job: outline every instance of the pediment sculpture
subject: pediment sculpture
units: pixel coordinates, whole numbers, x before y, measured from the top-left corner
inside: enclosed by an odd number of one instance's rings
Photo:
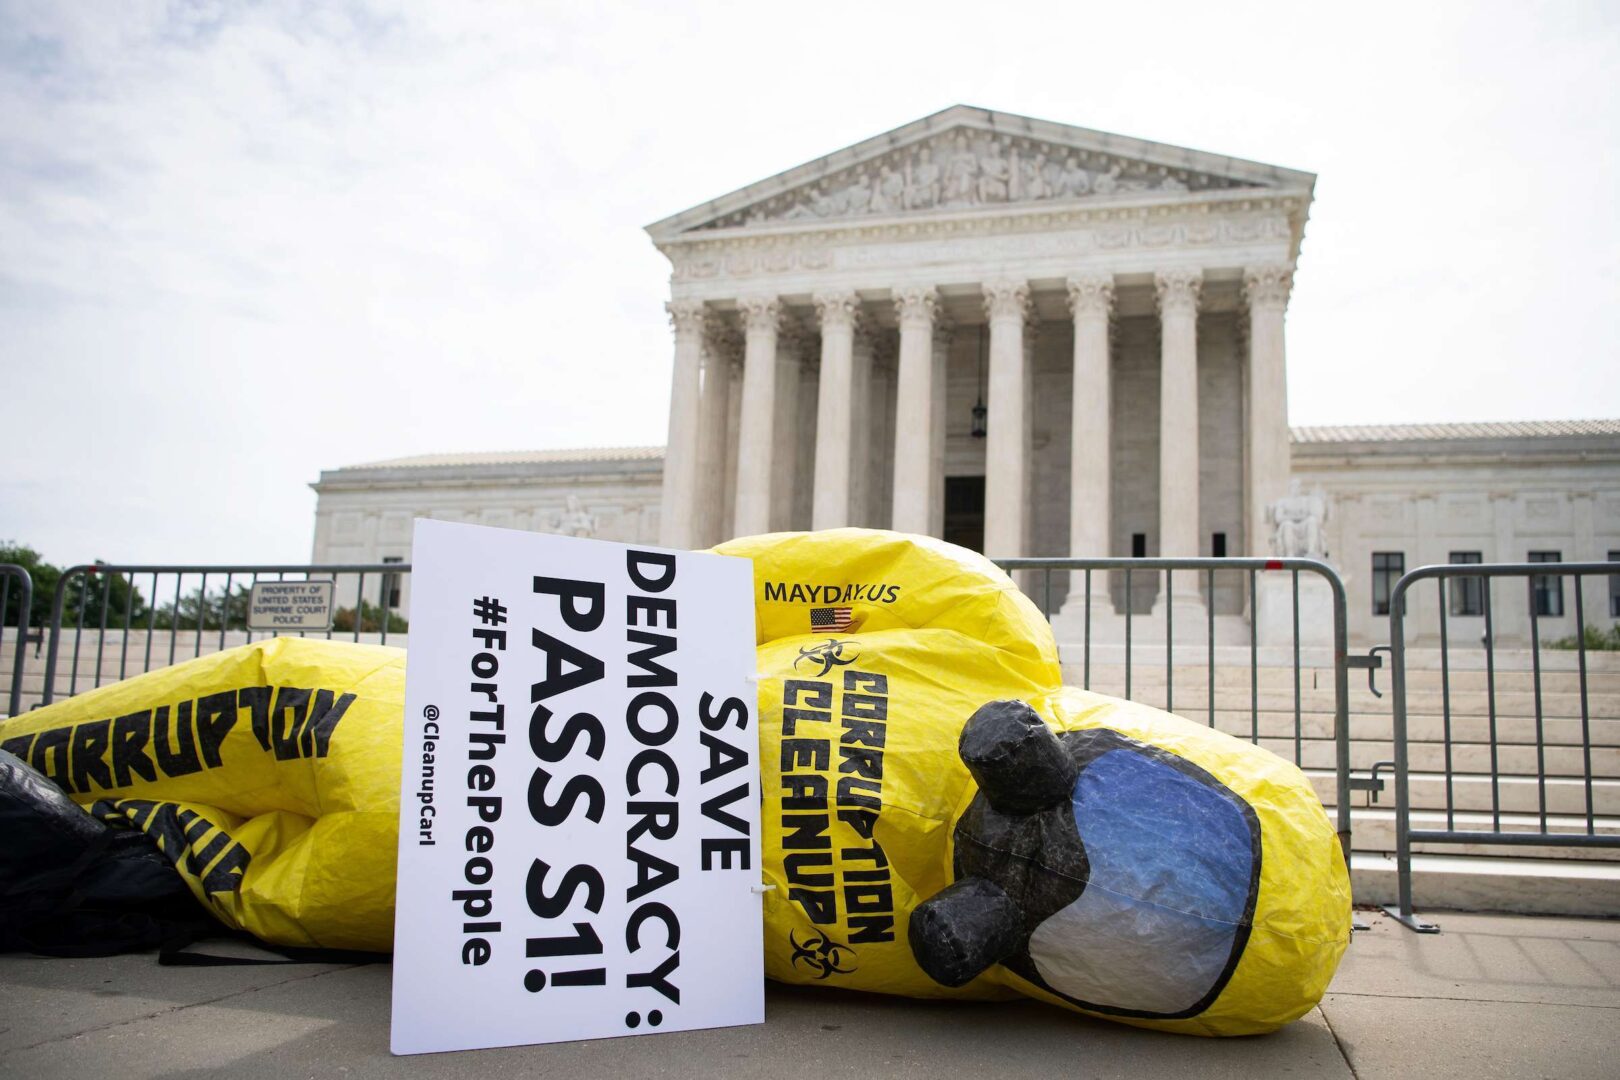
[[[809,221],[943,209],[966,208],[1146,192],[1178,193],[1249,186],[1233,179],[1020,136],[1010,136],[960,127],[889,152],[706,223],[702,228],[725,228],[767,223]]]

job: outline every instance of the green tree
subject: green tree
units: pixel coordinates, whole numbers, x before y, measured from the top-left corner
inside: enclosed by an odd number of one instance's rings
[[[246,584],[236,584],[227,596],[223,586],[217,590],[205,593],[201,586],[182,596],[177,604],[173,601],[159,606],[152,620],[154,628],[161,629],[196,630],[245,630],[250,591]]]
[[[139,590],[124,575],[100,573],[93,570],[76,574],[69,580],[63,599],[62,621],[64,626],[100,626],[104,607],[108,626],[122,626],[127,613],[132,623],[145,616],[147,609]],[[45,561],[36,550],[25,544],[0,541],[0,562],[19,565],[29,572],[33,586],[30,625],[46,628],[50,623],[55,593],[66,571]],[[18,626],[21,590],[13,580],[5,598],[4,625]],[[98,559],[94,566],[106,565]]]
[[[371,633],[380,632],[383,624],[383,608],[363,600],[360,605],[360,629],[362,633]],[[351,608],[340,608],[333,614],[333,631],[353,633],[355,627],[355,610]],[[391,610],[387,614],[387,628],[389,633],[404,633],[408,631],[408,620]]]
[[[0,563],[18,564],[29,573],[33,584],[30,624],[36,626],[44,625],[49,621],[53,594],[61,574],[60,569],[46,562],[40,554],[29,546],[11,541],[0,542]],[[6,592],[4,612],[0,612],[0,624],[17,627],[21,602],[21,589],[14,579],[7,590],[4,585],[0,585]]]
[[[147,616],[147,606],[141,594],[123,574],[88,570],[73,575],[68,581],[64,595],[61,625],[121,627],[127,623],[133,627]],[[95,560],[94,567],[106,566],[101,560]]]

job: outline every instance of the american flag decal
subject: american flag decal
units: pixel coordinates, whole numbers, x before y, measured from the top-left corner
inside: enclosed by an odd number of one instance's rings
[[[852,609],[848,607],[839,607],[835,608],[813,608],[810,612],[810,632],[827,632],[840,633],[849,631],[852,619]]]

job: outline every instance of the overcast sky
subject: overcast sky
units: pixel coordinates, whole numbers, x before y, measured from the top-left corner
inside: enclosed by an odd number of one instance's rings
[[[644,4],[0,2],[0,538],[32,543],[52,561],[307,561],[311,552],[315,479],[323,468],[422,452],[662,443],[672,351],[664,312],[668,267],[641,230],[649,222],[960,101],[1319,173],[1288,321],[1292,423],[1620,417],[1620,3],[1399,4],[1015,2]]]

